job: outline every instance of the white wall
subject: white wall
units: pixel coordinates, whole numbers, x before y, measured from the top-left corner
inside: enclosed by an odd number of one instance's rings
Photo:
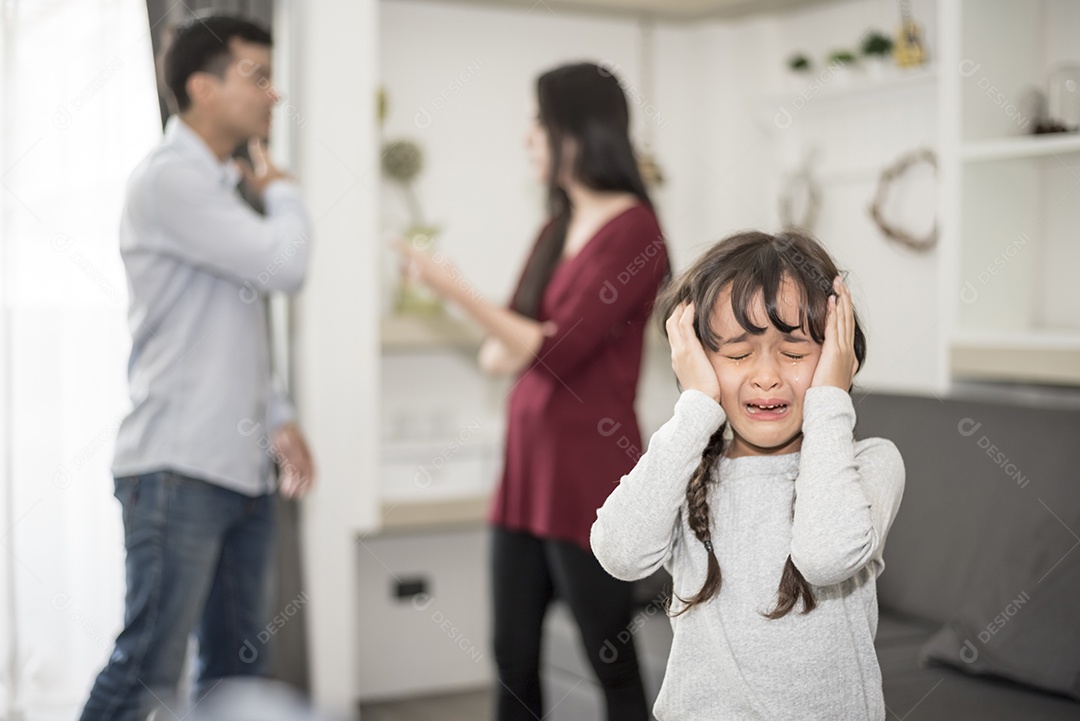
[[[897,4],[883,0],[856,0],[787,13],[771,20],[770,94],[760,98],[757,107],[765,120],[776,161],[768,194],[774,199],[780,194],[782,177],[799,163],[807,150],[816,149],[819,156],[814,168],[822,192],[821,213],[815,232],[850,276],[848,280],[868,339],[868,360],[855,382],[863,390],[926,393],[941,389],[943,328],[937,293],[941,251],[916,252],[885,238],[868,215],[881,171],[905,153],[922,147],[937,149],[938,106],[935,80],[868,96],[845,91],[844,80],[826,70],[825,56],[837,48],[857,48],[863,34],[872,28],[893,36],[899,23]],[[937,201],[934,174],[928,165],[916,167],[897,184],[884,210],[888,219],[918,236],[933,226]],[[815,65],[812,74],[821,88],[793,87],[783,70],[786,59],[797,51],[805,53]],[[936,2],[924,0],[912,8],[915,19],[924,27],[924,36],[933,68],[936,51]],[[773,122],[780,107],[790,113],[790,126]],[[868,85],[871,79],[857,72],[847,87]],[[769,201],[775,218],[777,200]]]
[[[359,648],[356,559],[358,533],[376,524],[378,504],[376,471],[379,365],[377,303],[376,198],[377,174],[373,141],[376,74],[377,3],[372,0],[318,0],[286,5],[288,33],[296,45],[298,73],[288,90],[300,114],[296,119],[297,171],[314,225],[313,251],[309,275],[297,310],[297,396],[301,421],[311,442],[319,476],[316,489],[303,501],[303,544],[305,583],[311,597],[306,609],[309,628],[312,694],[321,708],[344,717],[354,715]]]

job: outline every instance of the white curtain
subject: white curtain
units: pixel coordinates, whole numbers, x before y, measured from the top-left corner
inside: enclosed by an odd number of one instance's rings
[[[129,338],[126,328],[127,287],[118,250],[117,233],[126,177],[162,134],[144,0],[1,0],[3,28],[0,37],[0,355],[0,645],[0,718],[12,718],[20,710],[30,718],[72,718],[108,655],[122,619],[124,585],[122,525],[109,471],[117,425],[128,407],[125,376]]]

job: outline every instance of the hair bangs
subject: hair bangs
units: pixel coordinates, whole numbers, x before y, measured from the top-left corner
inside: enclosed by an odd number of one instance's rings
[[[824,343],[829,297],[836,294],[832,286],[832,278],[826,278],[819,265],[805,262],[797,262],[802,255],[796,252],[784,259],[784,275],[799,291],[799,328],[807,332],[818,345]]]
[[[829,297],[835,294],[832,281],[839,273],[835,263],[822,245],[810,236],[789,228],[776,236],[753,230],[730,235],[709,249],[663,293],[656,306],[662,331],[666,335],[665,321],[680,303],[693,303],[695,307],[695,329],[698,338],[706,349],[717,353],[722,338],[711,326],[714,312],[725,289],[731,287],[730,301],[733,314],[738,324],[750,334],[759,335],[767,331],[767,326],[759,326],[750,318],[760,293],[768,324],[786,334],[802,329],[815,343],[824,344]],[[782,292],[785,287],[785,280],[799,295],[797,325],[790,325],[780,314]],[[855,351],[860,367],[865,363],[866,339],[855,314]]]

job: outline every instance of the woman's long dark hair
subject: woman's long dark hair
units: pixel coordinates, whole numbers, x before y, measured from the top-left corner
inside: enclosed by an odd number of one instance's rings
[[[762,295],[769,323],[781,332],[790,333],[802,327],[818,345],[824,343],[828,298],[835,293],[831,284],[839,271],[827,251],[812,237],[792,230],[774,236],[760,232],[744,232],[727,237],[711,248],[663,292],[655,305],[661,325],[681,302],[693,302],[696,309],[695,332],[704,347],[714,352],[719,351],[719,337],[710,324],[712,312],[723,290],[730,285],[732,310],[739,325],[750,334],[760,335],[768,329],[752,324],[750,313],[758,294]],[[719,481],[716,471],[724,449],[725,423],[713,434],[687,487],[688,523],[698,540],[712,546],[708,497],[712,484]],[[763,615],[773,620],[785,616],[801,601],[803,614],[816,608],[816,601],[810,585],[795,566],[789,554],[783,569],[773,610]],[[679,599],[686,605],[674,615],[679,615],[715,596],[720,591],[722,576],[715,553],[709,553],[707,575],[701,590],[689,599]],[[789,325],[779,316],[778,297],[784,278],[791,279],[801,294],[798,325]],[[861,369],[866,358],[866,338],[855,315],[854,350]]]
[[[537,97],[540,123],[548,134],[550,159],[547,203],[550,220],[538,241],[526,266],[510,307],[529,317],[536,317],[542,295],[563,252],[572,208],[566,190],[560,186],[566,141],[573,141],[577,148],[570,174],[585,186],[598,191],[630,192],[647,205],[651,203],[637,164],[629,137],[629,115],[627,101],[618,79],[608,70],[592,63],[579,63],[556,68],[541,75],[537,81]]]

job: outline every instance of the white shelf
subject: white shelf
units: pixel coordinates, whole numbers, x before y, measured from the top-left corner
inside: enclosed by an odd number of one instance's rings
[[[489,453],[497,452],[501,448],[502,436],[488,433],[483,436],[464,438],[462,433],[455,437],[448,437],[444,439],[404,440],[384,441],[380,447],[381,456],[386,460],[405,461],[427,460],[444,452],[451,447],[456,455],[460,453],[468,454]]]
[[[811,82],[819,80],[821,72],[813,74],[806,84],[786,92],[774,92],[760,97],[759,102],[763,109],[791,105],[801,98],[797,110],[802,111],[852,100],[865,100],[882,101],[894,96],[901,97],[912,91],[929,91],[937,88],[938,72],[933,66],[910,70],[896,69],[879,78],[871,77],[861,70],[853,70],[847,80],[840,80],[835,77],[814,89]]]
[[[1026,125],[1010,103],[1020,103],[1031,87],[1043,84],[1047,69],[1061,62],[1080,60],[1070,31],[1075,25],[1076,0],[1050,0],[1027,4],[1012,0],[941,0],[940,66],[954,71],[942,74],[942,128],[945,147],[956,151],[943,154],[943,243],[946,259],[941,278],[940,297],[953,305],[945,346],[949,380],[1080,388],[1080,332],[1067,311],[1075,305],[1073,271],[1080,259],[1074,231],[1080,221],[1080,205],[1074,202],[1075,167],[1080,160],[1080,133],[1018,134]]]
[[[961,149],[961,158],[967,162],[977,162],[1031,158],[1047,156],[1080,153],[1080,134],[1072,133],[1057,133],[1059,134],[1034,135],[969,142],[964,144]]]
[[[1080,385],[1080,331],[1053,331],[1033,330],[1029,331],[996,332],[988,331],[983,332],[971,331],[956,333],[950,343],[950,366],[954,375],[959,377],[1018,382],[1067,385]]]

